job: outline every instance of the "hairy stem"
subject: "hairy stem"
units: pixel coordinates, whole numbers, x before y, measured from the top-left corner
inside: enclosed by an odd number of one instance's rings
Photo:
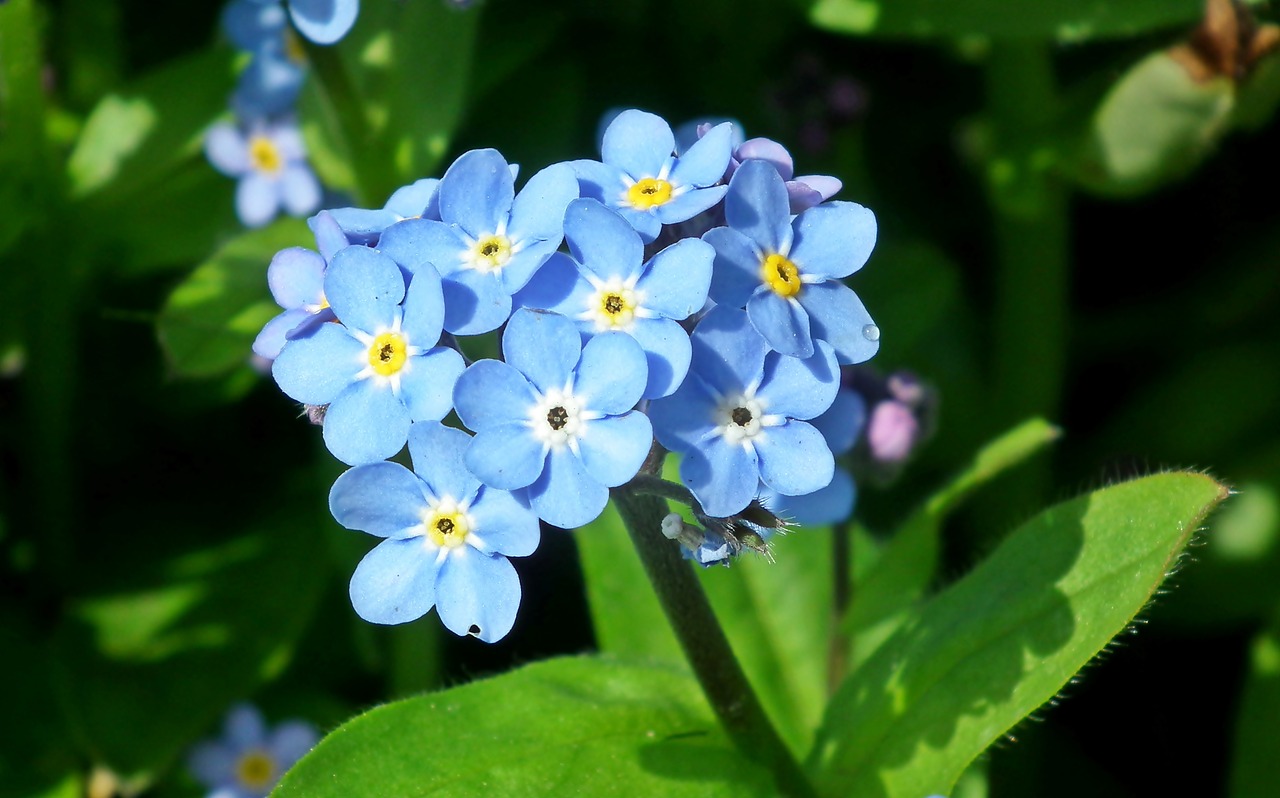
[[[613,498],[666,616],[709,702],[726,731],[745,755],[768,766],[774,774],[780,793],[790,796],[813,796],[814,792],[799,766],[769,720],[738,662],[701,586],[688,563],[681,558],[677,546],[662,535],[659,528],[669,509],[663,500],[634,488],[613,490]]]

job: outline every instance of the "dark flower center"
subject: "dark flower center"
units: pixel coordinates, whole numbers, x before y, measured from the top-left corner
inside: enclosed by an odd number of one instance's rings
[[[732,410],[731,415],[732,421],[740,426],[747,426],[752,420],[752,414],[746,407],[737,407]]]
[[[492,241],[485,243],[481,249],[481,254],[487,257],[491,257],[497,254],[501,249],[500,245],[496,242]]]
[[[564,407],[557,406],[550,409],[547,414],[547,422],[553,430],[561,430],[566,424],[568,420],[568,414]]]
[[[438,519],[436,526],[438,531],[443,535],[448,535],[452,533],[455,527],[454,521],[450,518],[446,517]]]
[[[379,357],[381,361],[385,363],[391,361],[395,354],[395,349],[393,345],[389,343],[382,345],[379,351]]]
[[[608,294],[604,301],[604,309],[611,314],[617,314],[622,312],[625,306],[621,297],[616,294]]]

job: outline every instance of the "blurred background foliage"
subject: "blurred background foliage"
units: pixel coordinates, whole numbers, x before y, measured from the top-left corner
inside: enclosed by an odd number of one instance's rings
[[[987,486],[943,527],[939,585],[959,577],[1043,504],[1128,477],[1175,467],[1207,469],[1239,491],[1135,627],[1043,710],[985,756],[955,795],[1280,795],[1280,766],[1272,749],[1280,727],[1280,195],[1275,190],[1280,65],[1268,6],[1185,0],[1040,1],[1029,5],[1000,0],[698,0],[493,0],[462,12],[429,0],[366,0],[356,30],[337,48],[310,51],[315,69],[299,108],[315,167],[340,203],[379,207],[389,193],[474,147],[496,147],[529,174],[547,162],[595,155],[598,120],[612,107],[644,107],[672,121],[725,116],[791,147],[799,172],[839,175],[847,198],[875,209],[881,236],[869,266],[851,281],[883,330],[880,370],[913,369],[941,395],[937,433],[894,486],[861,486],[859,518],[871,534],[894,527],[985,441],[1032,414],[1053,420],[1063,436],[1049,454]],[[9,0],[0,9],[0,707],[0,796],[195,795],[179,759],[236,698],[253,697],[272,717],[304,716],[327,728],[377,702],[596,645],[573,534],[553,532],[520,568],[526,595],[514,633],[494,647],[446,635],[431,621],[387,629],[359,622],[346,599],[346,580],[368,544],[329,519],[324,497],[338,469],[304,418],[247,360],[249,341],[273,311],[263,275],[271,252],[309,239],[297,220],[245,235],[232,214],[232,185],[203,160],[200,133],[224,113],[237,58],[218,30],[219,1]]]

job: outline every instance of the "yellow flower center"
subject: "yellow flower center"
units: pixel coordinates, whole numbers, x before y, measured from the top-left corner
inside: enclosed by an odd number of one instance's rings
[[[799,270],[795,264],[783,256],[775,253],[769,255],[762,260],[761,271],[761,278],[775,293],[784,298],[789,298],[798,294],[802,286]]]
[[[396,332],[385,332],[376,336],[368,351],[368,361],[374,372],[384,377],[396,374],[404,367],[408,356],[408,346],[404,336]]]
[[[425,534],[438,546],[446,548],[455,548],[464,544],[471,527],[467,514],[451,498],[446,498],[430,510],[424,522]]]
[[[309,62],[306,53],[300,39],[289,26],[285,26],[282,33],[283,41],[283,49],[288,59],[297,66],[304,66]]]
[[[645,178],[638,181],[627,190],[626,199],[633,207],[639,210],[645,210],[665,204],[672,199],[672,186],[668,181],[658,178]]]
[[[249,792],[264,792],[274,784],[276,773],[275,763],[271,756],[261,749],[253,749],[242,755],[236,765],[236,775],[238,780]]]
[[[511,241],[505,235],[493,235],[481,239],[475,243],[471,256],[471,266],[482,272],[493,272],[499,270],[510,260],[512,253]]]
[[[252,168],[258,171],[270,173],[278,172],[283,166],[283,158],[276,144],[264,135],[254,135],[249,142],[249,155]]]

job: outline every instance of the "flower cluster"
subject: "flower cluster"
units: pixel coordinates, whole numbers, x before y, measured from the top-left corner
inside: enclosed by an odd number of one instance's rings
[[[188,767],[197,780],[208,790],[209,798],[265,798],[286,771],[318,742],[319,734],[311,724],[303,721],[286,721],[269,730],[261,713],[250,704],[239,704],[231,709],[224,719],[222,737],[197,743],[188,756]]]
[[[841,367],[873,356],[880,332],[844,279],[864,265],[876,240],[875,216],[857,203],[825,200],[835,178],[792,179],[790,158],[776,142],[742,141],[733,122],[708,127],[681,149],[668,123],[653,114],[629,109],[617,115],[604,132],[601,158],[547,166],[516,190],[517,168],[492,148],[466,152],[437,179],[425,178],[396,192],[381,209],[337,208],[311,218],[318,250],[295,248],[279,252],[268,271],[272,292],[283,309],[254,343],[282,390],[320,420],[329,451],[351,467],[332,488],[329,507],[340,524],[384,539],[362,560],[351,582],[351,602],[362,617],[381,624],[414,620],[435,607],[448,629],[492,642],[513,628],[521,587],[508,558],[529,555],[537,545],[539,520],[565,529],[587,524],[602,513],[612,489],[638,490],[642,479],[655,479],[664,450],[674,453],[703,530],[665,523],[664,531],[704,565],[754,547],[783,523],[763,506],[787,506],[802,520],[849,512],[853,483],[834,463],[861,430],[866,409],[841,386]],[[501,330],[500,358],[467,361],[466,338]],[[413,470],[391,461],[407,444]],[[810,514],[795,497],[820,496]],[[452,412],[466,430],[442,424]]]

